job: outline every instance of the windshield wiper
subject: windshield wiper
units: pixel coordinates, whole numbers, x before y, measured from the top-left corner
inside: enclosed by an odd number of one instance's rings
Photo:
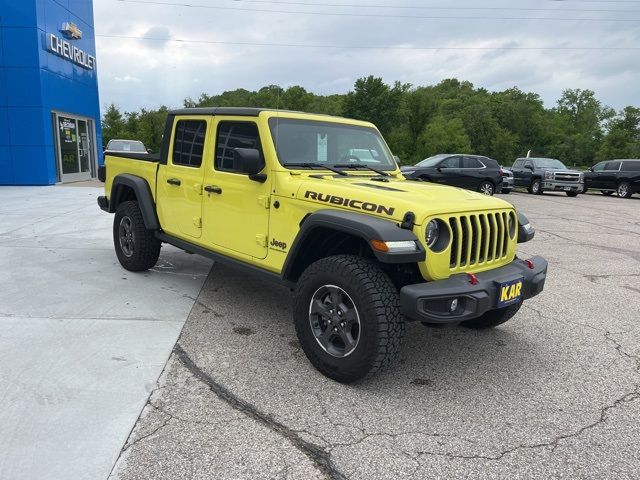
[[[347,176],[349,174],[333,166],[323,164],[319,163],[307,162],[300,162],[298,163],[285,163],[284,166],[289,167],[316,168],[329,170],[343,176]]]
[[[335,164],[332,166],[342,168],[364,168],[372,171],[382,176],[390,176],[389,173],[379,169],[377,169],[368,165],[364,164]]]

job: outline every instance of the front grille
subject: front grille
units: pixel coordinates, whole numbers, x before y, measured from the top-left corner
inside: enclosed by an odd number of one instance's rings
[[[515,216],[508,212],[492,212],[488,213],[452,216],[448,220],[452,235],[450,246],[450,271],[464,269],[473,266],[478,266],[501,261],[507,256],[510,238],[509,229],[509,217],[515,223]]]
[[[579,182],[579,179],[580,175],[576,173],[568,173],[556,172],[554,175],[554,179],[558,181],[571,182]]]

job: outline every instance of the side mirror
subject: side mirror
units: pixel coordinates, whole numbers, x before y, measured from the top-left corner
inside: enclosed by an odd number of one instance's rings
[[[593,167],[589,167],[587,171],[589,172],[593,172],[594,170],[594,168]]]
[[[534,167],[531,165],[525,165],[524,168],[532,171],[534,170]]]
[[[154,153],[152,149],[151,148],[147,148],[146,150],[148,154],[152,154]]]
[[[250,148],[234,148],[233,169],[237,172],[247,174],[251,180],[262,182],[266,181],[266,175],[260,175],[259,173],[264,167],[264,163],[258,150]]]

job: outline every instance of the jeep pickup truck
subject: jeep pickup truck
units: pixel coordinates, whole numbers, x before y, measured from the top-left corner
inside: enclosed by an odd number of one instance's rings
[[[339,382],[353,382],[386,367],[397,354],[405,331],[405,321],[418,321],[428,325],[459,324],[472,329],[492,328],[507,321],[517,313],[524,301],[543,291],[548,262],[539,256],[524,260],[516,257],[517,243],[530,240],[535,232],[524,215],[502,200],[458,188],[406,180],[380,133],[372,123],[320,115],[249,108],[180,109],[169,113],[160,155],[108,153],[99,173],[106,193],[97,200],[101,209],[114,214],[113,237],[117,258],[128,271],[144,271],[156,265],[163,242],[243,269],[293,289],[293,319],[299,340],[308,359],[320,372]]]

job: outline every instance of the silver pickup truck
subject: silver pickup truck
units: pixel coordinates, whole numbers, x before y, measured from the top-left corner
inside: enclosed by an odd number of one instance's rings
[[[574,170],[570,170],[560,161],[556,159],[546,158],[518,158],[511,169],[514,176],[514,185],[517,187],[524,187],[528,189],[529,193],[536,194],[541,194],[545,191],[564,191],[569,197],[574,197],[583,192],[584,184],[584,173]]]

